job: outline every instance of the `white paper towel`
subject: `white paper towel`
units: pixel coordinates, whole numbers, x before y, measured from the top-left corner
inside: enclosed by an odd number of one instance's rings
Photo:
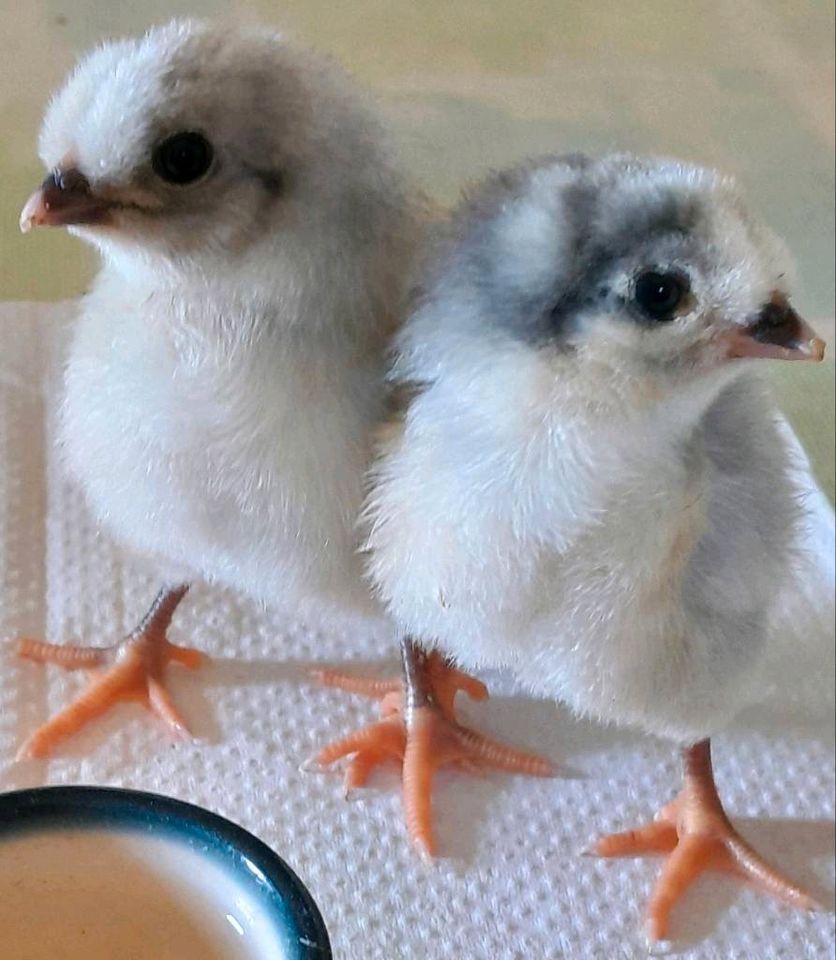
[[[660,862],[651,860],[598,861],[577,856],[599,832],[637,826],[673,795],[680,781],[676,753],[668,744],[575,721],[551,704],[524,698],[502,677],[492,677],[493,699],[462,711],[487,732],[550,755],[561,772],[554,780],[527,780],[496,775],[479,780],[443,771],[435,789],[436,821],[443,858],[427,870],[406,844],[396,775],[381,774],[357,802],[344,802],[337,777],[299,773],[299,764],[325,742],[374,717],[373,703],[305,682],[307,667],[324,662],[396,669],[391,637],[369,624],[307,624],[282,621],[227,593],[197,585],[176,615],[171,637],[206,649],[214,663],[196,674],[171,669],[173,694],[200,739],[174,744],[139,707],[122,706],[48,762],[13,763],[14,752],[28,732],[67,702],[82,678],[14,660],[7,644],[0,652],[0,791],[42,784],[88,783],[127,786],[173,795],[208,807],[241,823],[271,845],[301,874],[323,912],[338,960],[574,960],[646,957],[640,918]],[[152,571],[142,570],[93,525],[77,491],[63,481],[53,445],[53,416],[70,305],[11,304],[0,307],[0,636],[34,635],[57,641],[111,642],[134,627],[158,588]],[[833,645],[833,513],[808,480],[812,544],[819,559],[806,596],[792,597],[786,615],[810,620],[801,643],[776,651],[769,677],[769,702],[745,712],[734,729],[714,742],[718,782],[729,812],[760,851],[829,902],[833,885],[834,812]],[[680,955],[703,960],[819,960],[833,955],[833,916],[797,913],[723,877],[711,875],[697,883],[673,917]]]

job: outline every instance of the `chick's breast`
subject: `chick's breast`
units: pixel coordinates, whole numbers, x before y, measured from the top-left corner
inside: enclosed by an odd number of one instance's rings
[[[406,431],[382,460],[371,504],[370,569],[389,608],[404,627],[474,669],[484,666],[510,667],[530,690],[565,701],[580,713],[684,741],[696,740],[723,726],[750,696],[777,591],[793,574],[792,547],[798,513],[789,477],[789,459],[770,408],[758,383],[742,378],[724,390],[684,442],[649,423],[595,432],[571,421],[551,430],[533,404],[515,403],[513,409],[534,411],[524,441],[512,456],[492,413],[490,430],[453,431],[448,425],[467,419],[464,409],[440,419],[432,408],[435,383],[412,408]]]
[[[232,356],[210,333],[185,347],[163,297],[157,314],[154,297],[132,306],[105,277],[87,302],[76,329],[68,364],[61,430],[64,456],[96,515],[125,545],[152,558],[171,577],[187,579],[197,576],[228,585],[273,605],[293,607],[326,602],[369,610],[368,591],[361,574],[354,520],[360,507],[367,435],[378,414],[382,360],[372,354],[354,365],[340,353],[331,358],[321,343],[287,354],[279,337],[265,332],[259,347],[232,344]],[[195,309],[204,317],[212,308],[196,299]]]

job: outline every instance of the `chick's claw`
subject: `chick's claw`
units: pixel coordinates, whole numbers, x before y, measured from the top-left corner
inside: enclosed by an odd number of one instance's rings
[[[355,789],[366,785],[371,772],[380,764],[391,760],[402,762],[404,756],[406,741],[404,725],[401,716],[388,713],[384,718],[329,744],[316,754],[314,761],[321,769],[343,758],[349,758],[344,774],[344,791],[347,796]]]
[[[17,755],[20,760],[47,757],[57,745],[120,702],[139,702],[163,721],[170,730],[179,735],[188,734],[186,723],[174,705],[164,684],[164,675],[168,663],[175,662],[194,670],[206,660],[200,651],[171,644],[166,637],[166,630],[177,605],[187,589],[179,588],[175,591],[162,591],[138,628],[123,641],[115,645],[101,648],[53,645],[30,640],[20,640],[18,647],[18,655],[39,663],[54,664],[70,670],[85,669],[90,674],[90,685],[74,701],[44,724],[24,744]]]
[[[711,870],[731,874],[794,907],[810,910],[820,909],[817,901],[771,866],[744,841],[727,818],[717,795],[709,765],[700,772],[687,778],[685,784],[676,799],[661,810],[656,820],[640,828],[603,837],[590,851],[593,856],[612,857],[667,854],[667,858],[647,908],[647,936],[652,941],[667,940],[670,912],[687,890],[704,871]],[[698,744],[691,752],[708,751],[708,744]]]
[[[481,683],[447,664],[435,652],[425,659],[426,680],[432,695],[430,702],[405,712],[403,683],[377,680],[363,681],[357,678],[323,671],[318,676],[326,685],[380,698],[380,720],[323,748],[314,759],[321,768],[348,756],[344,782],[346,794],[365,785],[372,770],[381,763],[394,760],[402,765],[403,804],[406,823],[411,840],[424,856],[433,856],[436,848],[432,825],[431,785],[436,771],[447,764],[467,773],[476,774],[492,769],[535,776],[550,776],[551,765],[539,756],[511,748],[462,725],[456,719],[454,707],[455,694],[462,689],[475,699],[487,699],[487,689]]]
[[[416,708],[408,728],[403,768],[403,798],[405,817],[410,838],[422,854],[433,856],[436,851],[431,808],[432,782],[436,771],[449,763],[464,772],[494,770],[540,777],[551,776],[551,765],[544,759],[533,754],[514,749],[484,736],[449,719],[442,711],[431,706]]]

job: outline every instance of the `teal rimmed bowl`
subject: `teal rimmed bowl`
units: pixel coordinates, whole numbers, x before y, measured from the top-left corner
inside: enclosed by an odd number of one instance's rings
[[[165,894],[161,914],[144,905],[145,916],[132,916],[134,946],[144,940],[166,942],[160,919],[170,915],[180,936],[185,917],[223,959],[240,957],[244,960],[330,960],[332,953],[325,925],[312,897],[294,871],[265,844],[239,826],[203,808],[155,794],[121,789],[73,786],[29,789],[0,795],[0,919],[5,933],[26,922],[27,906],[36,897],[52,897],[48,916],[67,926],[81,925],[81,910],[68,906],[62,914],[61,896],[82,897],[87,889],[100,900],[88,906],[93,921],[103,912],[122,916],[121,906],[141,902],[140,889],[147,877],[156,895]],[[50,933],[42,916],[34,929],[20,931],[20,943],[34,942],[53,935],[62,945],[61,932]],[[2,887],[4,881],[21,902],[13,909],[8,895],[3,908]],[[82,933],[94,943],[96,924],[85,921]],[[104,905],[111,895],[118,907]],[[126,942],[125,956],[134,956]],[[85,874],[85,858],[89,858],[90,868]]]

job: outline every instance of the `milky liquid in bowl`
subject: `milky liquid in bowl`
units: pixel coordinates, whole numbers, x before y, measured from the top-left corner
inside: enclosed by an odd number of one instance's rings
[[[84,827],[28,831],[0,840],[0,956],[5,960],[214,960],[290,960],[297,955],[289,933],[233,872],[178,837],[158,836],[134,830],[106,830]]]

